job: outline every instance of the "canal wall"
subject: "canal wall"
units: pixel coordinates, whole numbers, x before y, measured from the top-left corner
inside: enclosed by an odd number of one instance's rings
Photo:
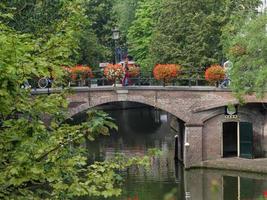
[[[168,113],[168,121],[169,125],[174,132],[174,143],[175,141],[175,136],[178,141],[177,147],[178,149],[177,153],[176,151],[178,157],[177,158],[178,160],[183,161],[184,155],[184,122],[183,122],[179,119],[173,115],[172,115]],[[175,152],[174,153],[175,155]]]

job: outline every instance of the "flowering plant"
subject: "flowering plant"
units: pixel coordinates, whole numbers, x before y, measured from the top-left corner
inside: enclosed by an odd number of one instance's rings
[[[246,52],[246,48],[240,45],[241,44],[237,44],[233,46],[230,48],[230,53],[231,53],[236,56],[240,56],[245,54]]]
[[[162,81],[167,82],[174,78],[176,78],[181,71],[181,66],[176,64],[158,64],[154,67],[153,72],[153,74],[155,78],[155,79],[160,80],[164,80]]]
[[[129,71],[128,69],[129,75],[131,77],[136,77],[140,75],[140,68],[137,66],[133,64],[129,64],[128,67]]]
[[[225,72],[222,66],[215,64],[217,65],[213,65],[206,69],[205,74],[205,79],[211,83],[216,83],[216,82],[224,79],[225,77]]]
[[[104,70],[104,74],[107,79],[113,81],[115,81],[117,79],[122,79],[124,75],[124,71],[122,66],[119,64],[108,64],[105,68]]]
[[[77,66],[70,68],[67,69],[67,70],[70,74],[71,78],[74,80],[83,80],[87,78],[92,78],[93,76],[91,68],[88,66],[77,65]]]

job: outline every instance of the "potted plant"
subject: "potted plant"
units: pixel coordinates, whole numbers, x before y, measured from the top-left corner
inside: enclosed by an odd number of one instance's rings
[[[213,65],[206,69],[205,74],[205,79],[212,84],[216,84],[217,87],[219,81],[224,80],[225,76],[225,72],[222,66],[221,66],[217,64]]]
[[[137,66],[133,64],[129,64],[128,67],[129,71],[128,69],[129,75],[131,77],[138,77],[140,74],[140,68]]]
[[[93,76],[93,74],[91,68],[88,66],[78,65],[69,69],[71,78],[73,80],[78,81],[79,86],[85,85],[84,84],[85,80],[88,78],[92,78]]]
[[[104,75],[106,78],[114,83],[114,86],[116,86],[116,81],[121,80],[124,76],[124,72],[123,68],[121,64],[108,64],[104,69]]]
[[[232,54],[236,56],[241,56],[247,53],[245,52],[247,51],[245,47],[239,44],[236,44],[234,45],[229,49]]]
[[[153,70],[153,74],[156,80],[162,80],[163,82],[164,87],[166,83],[169,82],[174,79],[180,74],[181,70],[181,66],[176,64],[156,64]]]

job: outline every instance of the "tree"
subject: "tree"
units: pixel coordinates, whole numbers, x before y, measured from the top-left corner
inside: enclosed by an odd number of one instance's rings
[[[115,21],[115,16],[113,13],[113,2],[105,0],[100,1],[82,0],[80,5],[84,10],[85,16],[78,22],[83,25],[82,29],[76,30],[75,29],[76,39],[79,44],[79,48],[74,52],[71,58],[76,64],[87,64],[96,67],[101,62],[112,59],[112,42],[111,37],[112,31]],[[19,31],[36,35],[47,34],[55,32],[55,23],[66,17],[67,13],[59,12],[68,0],[60,1],[37,1],[33,0],[27,1],[21,0],[13,1],[3,0],[4,4],[8,6],[9,8],[13,15],[14,19],[9,25]],[[11,6],[14,9],[10,9]]]
[[[114,9],[115,14],[116,12],[117,20],[117,24],[120,31],[121,36],[120,39],[120,45],[123,51],[127,52],[128,48],[127,44],[128,38],[128,31],[132,24],[135,19],[136,10],[140,1],[141,0],[115,0]]]
[[[266,13],[265,13],[249,18],[247,17],[240,30],[234,35],[229,35],[229,40],[228,55],[229,59],[233,62],[233,67],[230,74],[231,80],[231,88],[236,92],[238,96],[242,96],[245,94],[249,94],[255,92],[259,97],[263,97],[265,94],[267,86],[267,40],[266,25],[267,17]]]
[[[205,0],[199,1],[195,1],[191,0],[187,1],[177,0],[163,0],[159,7],[155,8],[161,12],[159,12],[160,16],[153,15],[152,20],[148,20],[144,17],[136,18],[135,24],[141,24],[142,20],[149,24],[155,20],[156,24],[152,26],[153,28],[149,25],[147,37],[143,37],[143,35],[134,34],[133,30],[133,36],[135,43],[140,45],[134,46],[135,53],[138,52],[137,57],[145,57],[148,59],[152,66],[157,63],[177,63],[189,68],[198,69],[208,66],[215,63],[221,62],[224,58],[223,49],[223,45],[221,41],[222,31],[223,27],[228,23],[232,16],[237,14],[241,10],[245,12],[255,10],[259,4],[260,0],[232,1],[234,0],[226,1],[222,0],[216,1]],[[136,48],[137,47],[142,47],[142,42],[145,43],[144,48]],[[150,36],[150,31],[154,33]]]
[[[0,103],[0,185],[0,199],[74,199],[80,196],[102,196],[106,197],[120,194],[119,182],[120,178],[115,172],[123,169],[133,164],[142,164],[147,158],[142,159],[118,157],[111,161],[98,162],[91,164],[86,163],[86,152],[82,144],[86,138],[92,140],[99,134],[108,135],[110,128],[116,128],[111,118],[102,112],[90,112],[87,122],[77,125],[70,125],[65,123],[67,106],[66,93],[37,96],[32,96],[30,90],[22,89],[21,86],[25,80],[38,76],[48,75],[49,70],[53,70],[58,80],[63,73],[62,65],[70,62],[73,52],[79,48],[75,33],[83,27],[82,21],[86,19],[83,8],[79,1],[63,1],[58,14],[65,16],[52,22],[54,32],[33,34],[16,30],[12,24],[14,17],[8,12],[10,8],[4,4],[0,4],[1,8],[0,17]],[[44,122],[44,116],[49,116],[49,122]]]
[[[113,8],[114,4],[114,0],[91,0],[86,2],[84,6],[86,10],[85,13],[91,23],[91,28],[84,32],[83,36],[82,34],[81,46],[83,50],[81,62],[85,64],[89,58],[96,59],[93,65],[100,61],[111,61],[112,59],[113,46],[112,35],[112,30],[115,26],[117,20],[116,15]],[[90,39],[92,34],[91,29],[95,35],[92,38],[96,48],[91,48],[87,50],[86,47],[92,43]],[[90,64],[92,63],[87,63]]]
[[[141,1],[139,2],[137,10],[136,9],[135,19],[129,29],[127,36],[128,40],[127,40],[129,47],[129,53],[134,56],[135,60],[140,64],[143,69],[152,69],[151,61],[149,58],[149,50],[151,42],[152,36],[160,11],[160,6],[161,0],[151,1]]]

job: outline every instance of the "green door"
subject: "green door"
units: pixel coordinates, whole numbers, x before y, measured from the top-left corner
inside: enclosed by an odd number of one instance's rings
[[[240,157],[245,158],[252,158],[253,156],[253,131],[252,124],[248,122],[240,122]]]

